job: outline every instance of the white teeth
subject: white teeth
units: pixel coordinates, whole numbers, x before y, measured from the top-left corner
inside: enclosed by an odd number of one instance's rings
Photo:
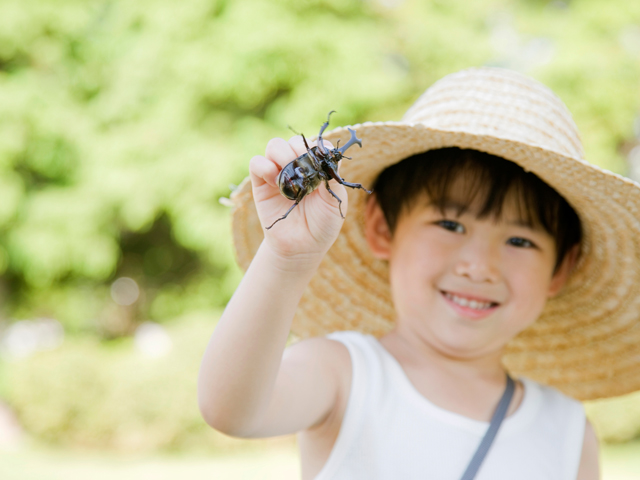
[[[446,297],[451,300],[455,303],[460,305],[464,307],[468,307],[474,309],[481,310],[486,309],[491,307],[492,303],[490,302],[481,302],[474,300],[469,300],[465,298],[461,297],[445,292]]]

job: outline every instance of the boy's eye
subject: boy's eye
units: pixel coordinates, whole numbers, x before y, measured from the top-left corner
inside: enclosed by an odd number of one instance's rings
[[[442,220],[437,222],[438,226],[439,225],[447,230],[457,233],[464,233],[465,231],[464,226],[458,222],[449,220]]]
[[[508,244],[515,246],[525,248],[534,248],[536,245],[532,242],[531,241],[524,238],[518,237],[513,237],[508,240]]]

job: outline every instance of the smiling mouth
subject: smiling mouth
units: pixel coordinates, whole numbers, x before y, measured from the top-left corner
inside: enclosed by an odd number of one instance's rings
[[[444,291],[440,291],[444,296],[453,303],[462,307],[478,311],[488,310],[493,308],[499,305],[498,303],[490,301],[471,298],[459,295]]]

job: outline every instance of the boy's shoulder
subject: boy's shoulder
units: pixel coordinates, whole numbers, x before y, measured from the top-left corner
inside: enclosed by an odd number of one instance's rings
[[[333,408],[329,418],[336,420],[340,423],[348,402],[352,379],[352,357],[347,345],[352,343],[344,339],[363,337],[364,335],[358,332],[337,332],[326,336],[312,337],[303,340],[288,348],[285,353],[288,362],[293,362],[305,367],[308,372],[317,371],[322,372],[315,378],[325,378],[323,383],[334,385],[336,394]]]
[[[348,350],[344,343],[337,339],[343,336],[336,337],[332,334],[325,336],[309,337],[293,344],[285,351],[303,357],[313,358],[315,361],[321,360],[325,360],[327,364],[331,364],[335,363],[342,365],[346,362],[350,362],[350,358]],[[336,332],[341,334],[348,333],[360,334],[356,332]]]
[[[349,400],[352,380],[352,360],[347,346],[338,340],[323,336],[304,339],[288,348],[285,352],[284,358],[289,365],[296,364],[299,372],[304,372],[326,386],[331,385],[334,392],[332,407],[321,423],[315,425],[310,429],[306,431],[306,443],[316,444],[316,450],[325,450],[324,446],[328,442],[332,445],[337,437],[346,409]],[[331,450],[327,447],[327,455]]]
[[[321,361],[328,366],[332,366],[341,370],[346,369],[351,369],[351,357],[350,350],[355,345],[361,345],[368,342],[370,336],[356,331],[337,331],[324,336],[310,337],[297,342],[287,349],[287,352],[293,353],[301,358],[306,358],[315,362]]]
[[[325,372],[321,375],[331,377],[326,380],[328,380],[332,383],[336,382],[337,387],[341,393],[348,392],[351,380],[351,356],[345,344],[337,340],[322,336],[320,337],[311,337],[300,341],[294,344],[285,350],[284,358],[288,362],[292,362],[301,366],[305,365],[316,370],[320,370]]]
[[[581,402],[567,395],[555,387],[541,383],[527,377],[520,377],[527,387],[531,389],[537,390],[538,394],[543,398],[546,404],[550,406],[554,405],[584,411],[584,408]]]

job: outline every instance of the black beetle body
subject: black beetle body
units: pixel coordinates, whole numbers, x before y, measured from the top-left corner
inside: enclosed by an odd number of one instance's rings
[[[279,175],[277,182],[282,195],[291,200],[296,200],[300,194],[301,189],[306,189],[307,193],[310,193],[318,187],[322,180],[311,159],[308,153],[306,153],[296,159],[296,163],[291,162],[282,169]],[[317,147],[312,147],[312,149],[317,149]]]
[[[348,158],[343,153],[356,142],[362,148],[361,140],[356,137],[356,132],[348,127],[348,131],[351,133],[351,137],[345,146],[339,148],[339,141],[337,147],[330,150],[325,147],[322,140],[322,135],[329,123],[329,117],[334,111],[328,113],[327,121],[321,127],[316,146],[309,148],[306,138],[302,135],[307,151],[306,153],[298,157],[283,167],[278,177],[277,181],[281,194],[287,198],[295,201],[294,205],[281,217],[274,221],[267,229],[271,228],[279,221],[285,219],[290,212],[296,207],[305,196],[312,192],[323,182],[332,196],[338,200],[340,215],[344,218],[341,209],[341,200],[329,187],[329,180],[333,179],[343,185],[353,188],[361,188],[369,194],[373,193],[360,184],[347,182],[338,175],[338,162],[343,158]]]

